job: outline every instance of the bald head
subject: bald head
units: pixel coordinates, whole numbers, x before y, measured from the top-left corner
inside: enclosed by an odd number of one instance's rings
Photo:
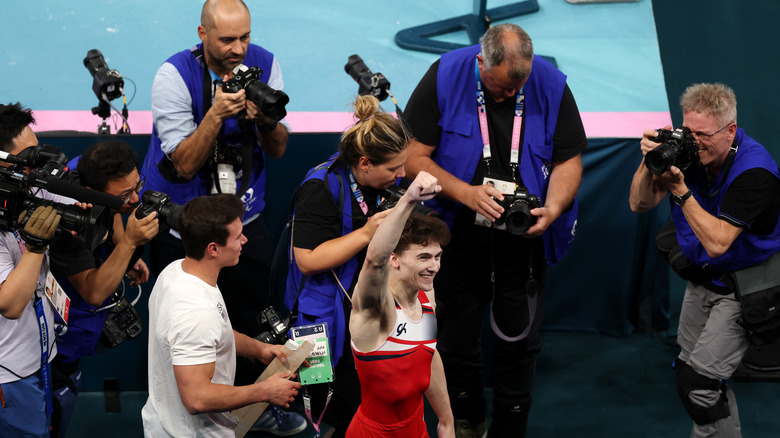
[[[533,60],[533,46],[530,36],[519,26],[509,23],[504,23],[490,28],[483,36],[481,40],[481,54],[487,70],[505,63],[508,68],[509,76],[514,79],[523,79],[530,74],[530,65],[528,61]]]
[[[249,14],[248,6],[241,0],[206,0],[202,8],[201,21],[201,25],[207,30],[213,29],[217,22],[217,17],[221,14],[229,14],[244,13]]]

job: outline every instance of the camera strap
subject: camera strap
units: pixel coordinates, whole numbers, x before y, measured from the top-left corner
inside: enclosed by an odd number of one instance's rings
[[[722,186],[722,183],[726,181],[734,161],[737,152],[739,147],[735,140],[731,147],[726,160],[723,167],[721,171],[717,177],[717,183],[712,185],[717,187],[715,191],[711,193],[706,192],[713,186],[709,186],[704,190],[702,192],[702,197],[706,199],[710,199],[716,196],[719,192]],[[705,172],[705,176],[704,180],[706,185],[706,169]]]
[[[475,78],[477,90],[476,96],[480,129],[483,143],[483,149],[482,153],[488,172],[490,172],[491,151],[488,124],[485,96],[479,70],[479,63],[475,58]],[[517,92],[512,134],[511,138],[510,165],[513,170],[513,177],[517,183],[517,173],[519,161],[520,138],[522,130],[522,124],[524,109],[524,86]]]
[[[253,139],[249,125],[243,118],[239,118],[239,123],[242,133],[242,184],[236,195],[242,197],[248,188],[251,174],[252,160]],[[206,62],[205,54],[201,45],[198,51],[198,56],[202,58],[203,72],[203,112],[202,117],[204,117],[212,105],[212,95],[216,92],[217,83],[221,82],[220,77],[213,81]],[[219,152],[221,145],[222,133],[224,129],[224,124],[219,133],[215,139],[213,147],[211,177],[214,183],[218,193],[222,193],[219,181],[217,168]]]

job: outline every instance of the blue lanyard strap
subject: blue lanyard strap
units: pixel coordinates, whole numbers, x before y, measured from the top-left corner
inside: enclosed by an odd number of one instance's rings
[[[491,152],[484,90],[480,75],[479,66],[479,62],[475,58],[475,79],[477,91],[476,94],[480,130],[483,142],[483,157],[489,170],[489,165],[491,157]],[[522,120],[524,112],[524,87],[521,87],[516,96],[516,101],[511,142],[510,164],[513,169],[517,169],[519,161],[519,153],[520,137],[522,129]]]
[[[43,301],[37,293],[34,293],[34,306],[37,318],[40,335],[41,355],[41,376],[45,394],[48,416],[53,412],[53,406],[51,398],[51,391],[49,357],[50,353],[49,345],[48,326],[43,305]],[[17,230],[12,230],[22,254],[26,251],[25,245]]]
[[[51,397],[49,357],[49,350],[48,327],[43,306],[43,301],[36,293],[34,306],[39,324],[41,347],[41,375],[46,399],[47,409],[47,413],[51,415],[53,408]]]

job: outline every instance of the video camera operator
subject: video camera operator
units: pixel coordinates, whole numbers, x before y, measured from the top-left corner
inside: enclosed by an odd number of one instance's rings
[[[23,227],[17,230],[0,232],[0,350],[3,354],[0,358],[0,427],[13,435],[48,437],[51,411],[51,383],[49,363],[57,353],[55,341],[55,305],[45,292],[49,270],[49,256],[47,250],[62,217],[51,207],[39,206]],[[0,149],[15,156],[28,148],[38,145],[38,140],[30,125],[35,122],[31,111],[16,103],[0,106]],[[35,194],[42,198],[60,202],[60,197],[41,189]],[[8,163],[0,162],[6,168]]]
[[[121,215],[131,213],[139,202],[139,193],[145,182],[137,170],[138,156],[126,142],[112,139],[95,144],[69,163],[71,167],[77,167],[81,185],[121,198],[123,202],[121,209],[112,212],[112,229],[103,243],[93,250],[89,249],[82,239],[65,234],[51,248],[51,271],[71,300],[67,331],[59,338],[57,344],[59,353],[52,366],[55,395],[55,411],[52,421],[53,437],[64,436],[72,413],[80,378],[78,370],[79,358],[88,355],[95,355],[112,305],[131,306],[126,300],[120,302],[121,294],[115,295],[125,274],[131,279],[130,286],[140,285],[149,279],[149,269],[140,258],[144,245],[158,234],[159,222],[156,212],[139,220],[134,213],[127,216],[127,228],[123,226]],[[134,309],[126,309],[124,315],[135,315]],[[112,340],[111,346],[123,340]]]
[[[683,172],[678,161],[661,174],[651,172],[651,157],[669,143],[660,142],[661,130],[646,129],[640,144],[643,159],[633,178],[629,201],[632,212],[645,212],[653,209],[669,194],[674,228],[665,233],[663,228],[657,239],[659,249],[666,248],[670,265],[688,282],[681,307],[677,340],[681,351],[676,361],[678,394],[688,414],[694,421],[691,437],[717,436],[737,437],[741,435],[735,395],[726,383],[740,364],[749,347],[749,340],[744,327],[743,305],[735,294],[738,289],[730,280],[731,275],[770,260],[780,251],[780,172],[777,164],[765,148],[737,126],[737,101],[733,90],[722,84],[702,83],[687,87],[680,100],[683,117],[683,129],[693,134],[692,144],[698,149],[697,163]],[[775,266],[768,271],[779,272]]]
[[[280,64],[272,52],[250,42],[251,19],[249,10],[242,0],[207,0],[203,5],[198,35],[202,43],[169,57],[157,71],[152,88],[152,111],[154,126],[152,137],[142,170],[148,179],[146,188],[167,194],[174,203],[181,205],[196,197],[216,193],[237,193],[245,204],[244,233],[248,239],[238,265],[225,268],[218,279],[234,328],[254,338],[263,331],[257,317],[272,303],[268,289],[272,254],[271,244],[261,214],[265,206],[266,176],[266,155],[276,159],[285,153],[289,130],[284,119],[287,97],[281,90],[284,86]],[[163,233],[151,243],[150,269],[157,275],[171,262],[184,256],[184,250],[178,233]],[[296,433],[305,428],[305,419],[298,415],[280,415],[281,421],[275,421],[271,408],[259,423],[269,422],[267,426],[257,425],[264,431],[276,434]],[[258,364],[239,358],[236,384],[252,383],[260,372]]]

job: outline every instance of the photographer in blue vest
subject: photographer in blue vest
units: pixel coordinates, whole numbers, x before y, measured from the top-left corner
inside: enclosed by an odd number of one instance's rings
[[[251,43],[251,19],[249,10],[242,0],[207,0],[203,5],[198,35],[202,43],[175,54],[165,61],[156,74],[152,89],[152,110],[154,125],[152,137],[142,170],[147,177],[147,188],[167,194],[172,202],[182,205],[194,197],[217,193],[234,193],[240,196],[245,206],[244,233],[248,239],[238,265],[225,268],[219,276],[219,284],[235,329],[253,338],[263,331],[257,316],[270,305],[269,278],[272,248],[261,214],[265,206],[266,174],[266,157],[280,158],[285,151],[288,138],[288,127],[283,119],[285,99],[281,67],[272,52]],[[152,241],[150,268],[156,276],[172,261],[185,256],[179,234],[172,230]],[[239,357],[236,375],[236,384],[250,384],[259,375],[261,364]],[[306,427],[302,416],[282,416],[284,421],[294,420],[293,430]],[[250,80],[246,67],[253,70],[256,77]],[[269,409],[264,418],[272,419],[271,413],[277,409]]]
[[[138,220],[133,213],[139,202],[138,193],[145,183],[137,168],[138,158],[131,146],[121,140],[109,139],[100,142],[86,149],[68,164],[71,170],[77,169],[81,185],[122,199],[122,208],[111,212],[112,228],[103,242],[93,249],[81,238],[64,234],[50,247],[51,271],[71,301],[67,330],[57,339],[58,355],[52,363],[52,374],[55,399],[55,409],[52,421],[52,437],[64,437],[72,414],[81,379],[78,362],[82,357],[97,354],[110,309],[120,306],[131,306],[118,291],[124,290],[123,277],[129,277],[128,286],[133,287],[148,281],[150,271],[141,257],[144,247],[159,232],[159,221],[156,212]],[[128,335],[123,334],[104,343],[112,347],[123,341]],[[136,313],[129,309],[124,312],[123,325],[133,323],[129,316]],[[122,221],[122,214],[128,215],[126,228]]]
[[[655,207],[669,195],[674,228],[670,234],[673,243],[667,246],[689,265],[669,262],[688,281],[681,309],[677,340],[681,351],[676,361],[678,391],[683,405],[694,422],[691,437],[741,437],[740,425],[734,393],[725,383],[738,367],[750,344],[745,329],[739,324],[742,309],[727,275],[763,262],[780,250],[780,175],[777,164],[766,149],[737,126],[737,101],[733,90],[722,84],[701,83],[687,87],[680,100],[683,117],[682,128],[675,130],[675,137],[663,139],[663,130],[646,129],[640,144],[643,158],[633,178],[629,199],[632,212],[645,212]],[[663,151],[675,140],[680,138],[676,150],[693,149],[692,159],[675,159],[664,167]],[[659,249],[664,246],[659,232]]]
[[[351,310],[351,296],[369,244],[379,224],[389,213],[380,206],[383,197],[381,193],[405,175],[404,164],[408,158],[409,134],[397,118],[380,110],[379,102],[374,96],[358,96],[354,104],[355,124],[342,134],[338,152],[327,161],[310,170],[294,195],[294,214],[291,243],[294,261],[288,274],[285,305],[298,316],[296,326],[327,323],[329,345],[335,377],[332,386],[324,384],[310,385],[306,390],[311,398],[312,418],[320,418],[331,427],[332,437],[343,437],[361,401],[360,384],[350,350],[349,321]],[[328,389],[333,389],[332,396],[328,396]]]
[[[411,179],[423,170],[435,176],[443,189],[428,205],[440,211],[451,228],[452,240],[444,254],[435,283],[439,329],[438,347],[443,361],[458,437],[483,436],[487,429],[480,335],[486,305],[490,307],[490,324],[496,342],[492,357],[493,415],[489,436],[521,437],[525,435],[536,358],[540,348],[541,306],[547,266],[558,261],[566,254],[573,240],[577,211],[575,197],[582,175],[581,153],[588,144],[574,98],[566,83],[566,76],[546,60],[533,54],[533,44],[527,33],[517,25],[506,23],[488,29],[479,45],[459,49],[443,55],[424,75],[408,102],[404,116],[416,141],[412,142],[407,170]]]

